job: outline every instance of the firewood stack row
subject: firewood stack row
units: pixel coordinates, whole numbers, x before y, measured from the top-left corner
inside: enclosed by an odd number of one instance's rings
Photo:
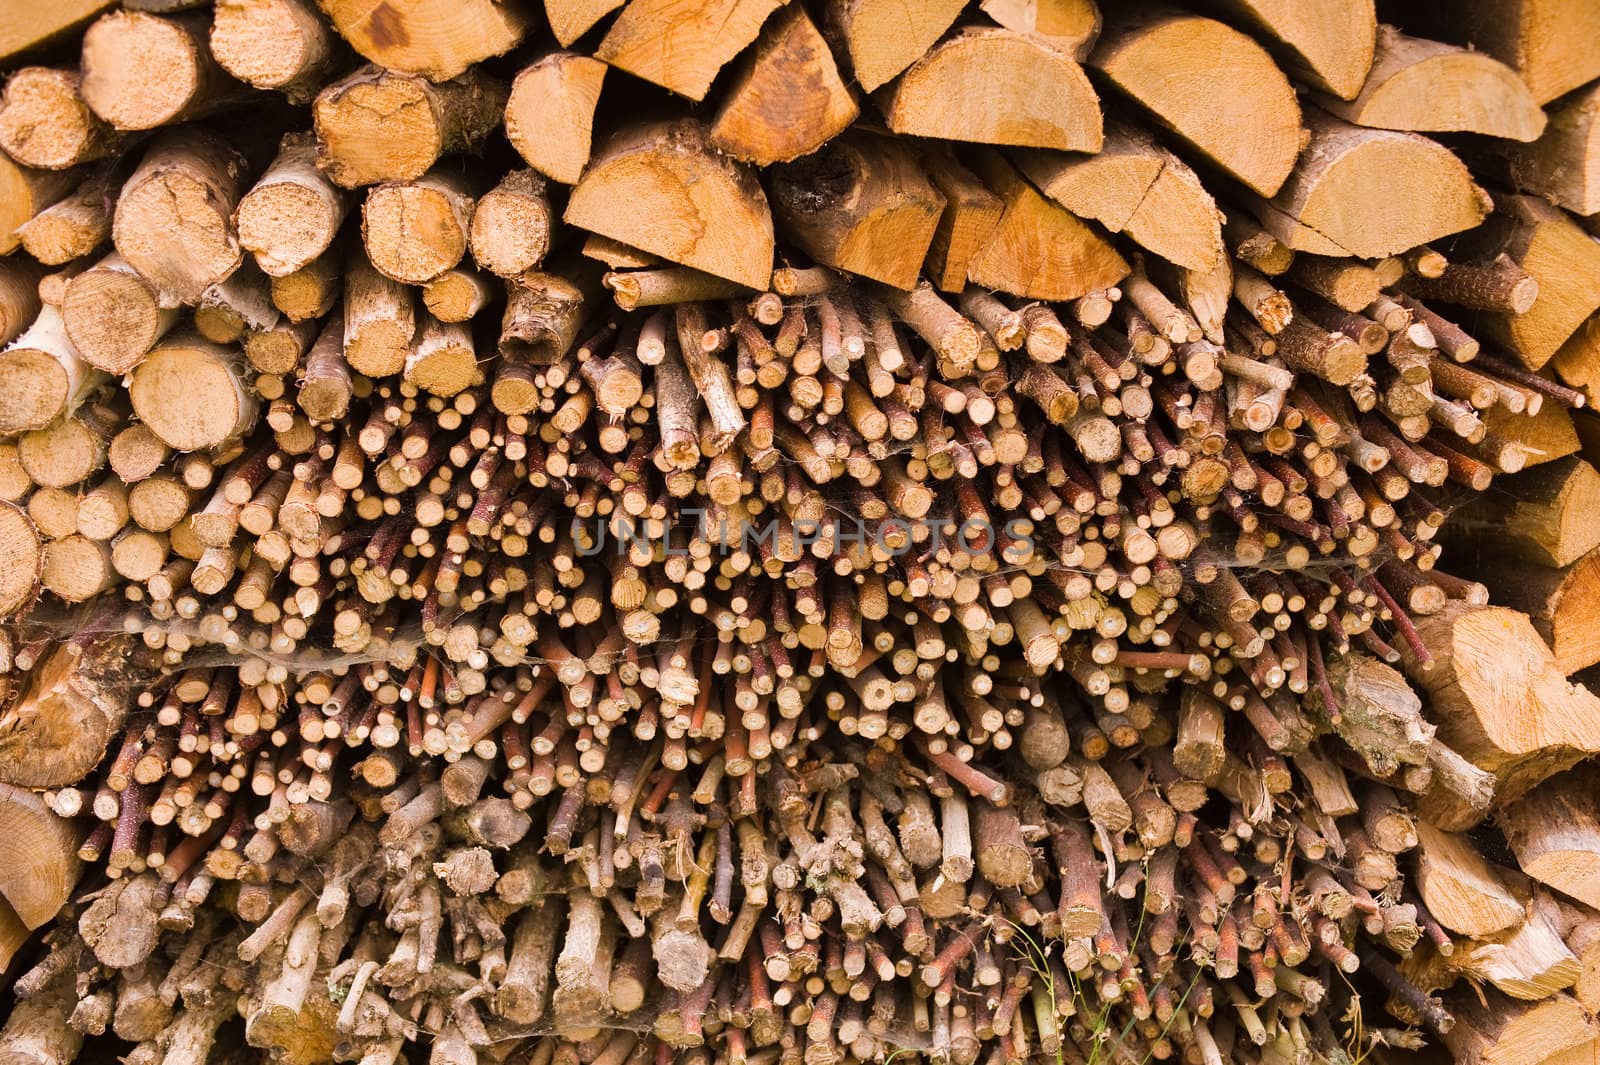
[[[1600,752],[1600,700],[1567,677],[1600,661],[1600,418],[1600,170],[1593,4],[1395,3],[1238,0],[1198,5],[842,0],[543,0],[90,0],[0,26],[0,494],[0,947],[14,982],[0,1065],[60,1065],[103,1049],[144,1065],[246,1060],[623,1065],[817,1065],[921,1057],[941,1065],[1400,1062],[1427,1045],[1480,1065],[1576,1062],[1600,1049],[1600,815],[1589,757]]]

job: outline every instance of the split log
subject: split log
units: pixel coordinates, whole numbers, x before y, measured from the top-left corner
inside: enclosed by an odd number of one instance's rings
[[[81,77],[76,71],[42,67],[27,67],[14,72],[6,83],[4,97],[0,99],[0,148],[21,166],[54,170],[65,169],[108,156],[118,145],[118,137],[88,106],[80,94]]]
[[[1043,152],[1022,152],[1016,156],[1019,167],[1040,191],[1078,217],[1098,222],[1114,233],[1123,233],[1161,258],[1191,270],[1215,269],[1225,254],[1221,229],[1222,216],[1197,176],[1182,161],[1135,127],[1114,123],[1108,127],[1102,151],[1090,156],[1069,156]]]
[[[847,57],[856,82],[867,92],[872,92],[898,75],[929,50],[949,29],[965,5],[961,0],[936,0],[910,7],[892,0],[829,0],[826,9],[829,31],[837,38],[839,50]]]
[[[1487,194],[1475,185],[1467,169],[1455,156],[1431,140],[1411,134],[1363,129],[1324,115],[1307,116],[1312,135],[1301,162],[1271,201],[1256,201],[1255,213],[1263,226],[1289,248],[1328,256],[1379,259],[1480,224],[1491,207]]]
[[[155,288],[163,306],[198,303],[207,288],[226,279],[243,262],[232,215],[243,190],[244,160],[220,139],[189,126],[162,135],[148,150],[138,168],[123,187],[113,219],[113,239],[119,254]]]
[[[368,65],[327,86],[316,96],[311,112],[321,148],[320,167],[334,183],[348,189],[388,181],[408,181],[423,177],[443,155],[478,146],[500,122],[508,96],[502,84],[476,69],[443,82]]]
[[[1592,87],[1574,95],[1550,112],[1548,124],[1541,136],[1530,145],[1509,147],[1507,151],[1510,178],[1518,190],[1545,198],[1578,215],[1590,215],[1600,212],[1600,123],[1595,122],[1600,106],[1600,87]]]
[[[39,531],[24,511],[13,502],[0,503],[0,560],[5,564],[0,570],[0,613],[10,616],[18,613],[33,600],[38,591],[43,561]]]
[[[63,2],[49,5],[27,5],[8,10],[0,23],[0,60],[9,60],[18,53],[41,46],[80,25],[112,5],[111,0],[61,0]]]
[[[1290,0],[1223,0],[1224,8],[1271,38],[1285,64],[1309,83],[1341,99],[1352,99],[1360,92],[1373,61],[1377,24],[1372,0],[1323,0],[1309,5]]]
[[[1002,216],[983,248],[974,255],[967,274],[974,283],[1027,298],[1051,300],[1075,299],[1113,286],[1130,272],[1127,262],[1094,229],[1063,208],[1045,198],[1005,160],[993,152],[980,152],[971,158],[978,174],[1003,202]]]
[[[730,86],[710,129],[711,146],[744,162],[762,166],[789,161],[817,150],[852,124],[860,112],[852,92],[845,83],[824,38],[801,6],[790,5],[771,18]]]
[[[773,249],[773,225],[766,198],[753,174],[710,148],[704,127],[690,119],[676,123],[647,125],[617,134],[601,149],[572,192],[563,218],[566,222],[695,269],[762,290],[770,279]]]
[[[1005,29],[973,27],[961,30],[940,42],[879,94],[877,101],[892,132],[980,143],[1091,152],[1101,150],[1103,129],[1098,98],[1079,64],[1042,41]]]
[[[457,77],[475,63],[508,52],[520,42],[528,29],[528,19],[520,5],[487,0],[387,0],[375,5],[365,0],[319,0],[320,6],[338,32],[360,55],[381,68],[423,76],[433,82],[445,82]]]
[[[623,5],[626,0],[545,0],[544,9],[546,17],[557,40],[563,48],[568,48],[607,15]]]
[[[569,185],[577,183],[590,156],[593,120],[607,66],[591,57],[567,52],[547,54],[521,70],[514,79],[505,105],[504,124],[506,137],[528,165],[553,180]]]
[[[925,267],[930,280],[941,290],[958,293],[966,288],[971,260],[988,242],[1004,211],[1004,204],[978,177],[958,162],[950,152],[929,150],[922,158],[928,177],[945,203],[929,247]]]
[[[1322,99],[1321,104],[1329,112],[1350,123],[1366,127],[1427,132],[1466,132],[1523,142],[1536,140],[1545,129],[1545,115],[1515,72],[1488,55],[1406,35],[1387,25],[1380,27],[1372,68],[1360,93],[1351,100]]]
[[[818,262],[907,290],[915,283],[939,223],[943,199],[924,174],[917,156],[904,144],[866,133],[849,133],[829,143],[818,153],[774,170],[771,186],[777,219],[799,246]]]
[[[0,717],[0,780],[25,788],[61,787],[76,783],[103,758],[108,743],[123,723],[130,695],[114,661],[119,651],[118,641],[104,640],[90,651],[72,642],[56,646],[44,657],[18,701]]]
[[[1524,615],[1501,608],[1476,608],[1456,601],[1437,614],[1417,619],[1417,632],[1432,661],[1430,666],[1413,655],[1407,657],[1408,674],[1428,693],[1439,710],[1439,739],[1479,767],[1498,777],[1497,796],[1501,802],[1513,801],[1547,778],[1600,750],[1600,700],[1580,685],[1571,684],[1557,668],[1552,654]]]
[[[1480,231],[1472,234],[1462,253],[1484,261],[1504,254],[1539,284],[1538,297],[1526,313],[1485,315],[1481,330],[1516,354],[1529,369],[1537,370],[1547,362],[1600,305],[1600,246],[1559,210],[1543,200],[1528,195],[1497,199],[1495,216]]]
[[[1600,58],[1581,43],[1600,30],[1600,14],[1580,0],[1523,0],[1508,4],[1490,0],[1467,0],[1463,3],[1438,6],[1436,11],[1425,8],[1427,29],[1441,39],[1470,44],[1511,67],[1527,85],[1541,106],[1600,76]]]
[[[1600,799],[1592,771],[1579,767],[1549,780],[1499,811],[1497,820],[1521,870],[1534,879],[1594,907],[1600,899]]]
[[[1102,26],[1099,8],[1090,0],[981,0],[980,6],[986,15],[1005,28],[1039,38],[1058,51],[1080,63],[1085,61],[1099,35]]]
[[[1560,569],[1571,565],[1600,545],[1600,524],[1593,519],[1600,502],[1600,472],[1580,458],[1573,457],[1546,464],[1511,481],[1509,491],[1473,501],[1455,528],[1446,534],[1468,543],[1492,544],[1493,557],[1509,557],[1531,564]]]
[[[1509,929],[1523,921],[1524,907],[1500,879],[1493,866],[1486,862],[1467,838],[1441,830],[1424,821],[1418,823],[1417,890],[1429,913],[1445,928],[1463,936],[1480,939]]]
[[[1300,106],[1291,87],[1265,50],[1248,37],[1219,22],[1172,9],[1151,7],[1135,12],[1120,9],[1107,20],[1105,31],[1089,61],[1115,86],[1212,161],[1263,196],[1276,195],[1293,168],[1303,143]]]
[[[78,844],[81,836],[73,824],[51,811],[36,793],[5,784],[0,786],[0,857],[0,893],[26,927],[35,930],[54,918],[65,904],[79,876]]]
[[[597,59],[694,100],[702,100],[719,70],[754,41],[767,17],[780,6],[782,0],[720,0],[686,11],[673,0],[633,0],[624,9],[595,50]]]

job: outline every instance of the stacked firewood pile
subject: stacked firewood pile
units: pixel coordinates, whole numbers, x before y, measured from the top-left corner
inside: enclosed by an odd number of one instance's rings
[[[1400,1062],[1427,1045],[1480,1065],[1574,1064],[1600,1052],[1599,700],[1568,676],[1600,662],[1600,418],[1600,124],[1599,10],[1587,2],[1396,4],[1230,0],[1187,8],[1145,3],[670,0],[93,0],[32,6],[0,33],[0,452],[0,945],[12,974],[0,1065],[59,1065],[103,1051],[143,1065],[245,1060],[623,1065],[819,1065],[919,1057],[941,1065]]]

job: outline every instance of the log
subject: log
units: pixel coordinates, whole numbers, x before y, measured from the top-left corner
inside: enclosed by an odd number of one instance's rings
[[[36,170],[18,165],[7,156],[0,154],[0,254],[10,254],[21,242],[20,230],[32,219],[72,191],[74,177],[73,172]]]
[[[221,0],[215,5],[209,40],[211,51],[219,66],[233,77],[258,89],[280,91],[294,104],[306,103],[315,95],[331,69],[335,56],[333,37],[310,0]]]
[[[79,877],[78,844],[81,836],[73,824],[49,810],[37,794],[6,784],[0,786],[0,829],[4,829],[4,868],[0,870],[0,892],[19,920],[29,929],[37,929],[52,920],[65,904]]]
[[[1494,219],[1468,241],[1464,253],[1483,260],[1504,254],[1539,284],[1538,297],[1526,313],[1485,315],[1480,330],[1518,356],[1528,369],[1539,370],[1600,305],[1600,285],[1593,271],[1600,268],[1600,247],[1558,209],[1532,196],[1513,196],[1497,201]]]
[[[66,332],[60,311],[54,306],[44,305],[29,328],[0,354],[0,372],[8,386],[0,395],[0,432],[13,434],[43,428],[55,420],[70,414],[105,380],[74,348]]]
[[[311,111],[321,150],[319,166],[332,182],[345,188],[422,178],[444,154],[475,148],[498,126],[507,103],[506,87],[476,68],[445,82],[373,66],[363,67],[318,92]]]
[[[93,252],[109,239],[111,231],[111,202],[114,192],[109,183],[110,172],[102,171],[84,179],[74,191],[39,211],[14,232],[26,252],[40,263],[49,266],[62,266]]]
[[[74,1060],[83,1044],[84,1034],[67,1023],[76,1001],[70,974],[65,973],[37,994],[24,1001],[12,1012],[0,1034],[0,1061],[7,1065],[53,1065]]]
[[[1466,837],[1441,830],[1423,821],[1418,823],[1417,890],[1429,913],[1446,929],[1471,938],[1483,938],[1507,930],[1521,923],[1524,917],[1524,906],[1510,891],[1490,864],[1486,862]]]
[[[113,219],[112,237],[118,252],[156,291],[163,307],[197,304],[205,290],[229,277],[243,261],[232,216],[243,190],[245,161],[221,140],[193,127],[164,133],[151,146],[121,191]]]
[[[231,102],[230,80],[213,59],[207,41],[207,23],[197,15],[160,16],[138,11],[117,11],[104,16],[91,26],[83,37],[81,94],[94,113],[117,130],[146,130],[203,116]]]
[[[914,286],[940,220],[943,198],[928,180],[916,155],[900,142],[868,134],[852,133],[836,139],[815,155],[774,169],[771,186],[776,219],[807,254],[818,262],[904,289]],[[765,279],[754,287],[766,287]]]
[[[929,151],[922,159],[935,190],[944,198],[944,206],[928,250],[925,267],[930,280],[943,291],[959,293],[966,288],[971,259],[987,244],[1004,211],[1004,204],[979,178],[957,161],[951,152]]]
[[[1600,129],[1596,122],[1596,113],[1600,106],[1600,86],[1577,93],[1549,112],[1548,123],[1541,136],[1528,145],[1509,146],[1506,150],[1510,178],[1516,190],[1545,198],[1575,214],[1590,215],[1600,212]]]
[[[1289,69],[1317,88],[1346,100],[1354,98],[1361,90],[1373,61],[1377,24],[1373,3],[1368,0],[1320,0],[1310,5],[1289,0],[1222,0],[1223,8],[1270,38],[1269,44]]]
[[[1496,138],[1525,142],[1537,140],[1546,128],[1545,113],[1513,70],[1488,55],[1405,34],[1386,24],[1379,29],[1371,71],[1359,94],[1348,100],[1322,99],[1323,108],[1344,121],[1365,127],[1428,132],[1468,132]]]
[[[1600,630],[1591,608],[1600,580],[1600,556],[1593,550],[1565,568],[1556,568],[1506,557],[1477,560],[1473,572],[1496,579],[1496,602],[1527,614],[1536,629],[1551,648],[1559,669],[1568,676],[1600,662]]]
[[[790,161],[817,150],[847,128],[859,116],[859,108],[822,35],[802,7],[793,4],[771,18],[730,85],[710,129],[710,142],[715,148],[742,161],[761,166]]]
[[[1600,898],[1600,847],[1596,843],[1596,834],[1600,832],[1600,808],[1592,772],[1581,766],[1549,780],[1500,810],[1496,818],[1521,870],[1534,879],[1593,907]]]
[[[1263,226],[1289,248],[1328,256],[1378,259],[1480,224],[1492,206],[1460,160],[1434,142],[1414,134],[1362,129],[1326,115],[1311,114],[1306,121],[1312,134],[1301,163],[1272,200],[1255,200],[1254,213]]]
[[[1423,10],[1426,28],[1442,39],[1470,45],[1512,67],[1542,106],[1600,76],[1600,60],[1579,43],[1600,29],[1600,15],[1586,4],[1569,0],[1519,0],[1508,5],[1491,0],[1472,0]]]
[[[0,505],[0,555],[5,563],[0,580],[0,611],[9,616],[18,613],[32,601],[38,591],[43,561],[39,531],[24,511],[13,502],[7,501]]]
[[[1181,160],[1136,127],[1115,123],[1108,127],[1103,148],[1096,155],[1071,156],[1039,151],[1017,153],[1017,166],[1040,191],[1080,218],[1094,220],[1113,233],[1123,233],[1159,257],[1187,269],[1205,271],[1219,266],[1225,254],[1221,229],[1222,215],[1198,178]]]
[[[1098,7],[1089,0],[982,0],[980,6],[986,15],[1005,28],[1041,39],[1061,53],[1080,63],[1085,61],[1099,35],[1102,23]]]
[[[720,0],[686,11],[673,0],[631,0],[596,48],[595,58],[696,101],[703,100],[718,71],[755,40],[764,22],[781,4],[781,0]]]
[[[1535,565],[1560,569],[1572,565],[1600,545],[1600,528],[1592,518],[1600,501],[1600,472],[1580,458],[1570,457],[1546,464],[1515,479],[1509,492],[1474,501],[1450,535],[1459,533],[1464,544],[1493,542],[1494,558],[1505,557]]]
[[[63,0],[63,3],[47,5],[25,5],[9,8],[0,17],[0,60],[8,60],[22,52],[42,46],[82,24],[113,4],[109,0]]]
[[[1129,274],[1130,266],[1103,237],[1080,219],[1044,197],[1004,159],[989,152],[972,157],[978,174],[1001,199],[1005,207],[1000,220],[984,247],[975,254],[969,266],[969,279],[974,283],[1027,298],[1068,301],[1112,286]]]
[[[504,278],[516,275],[540,265],[549,249],[554,217],[543,179],[530,170],[516,170],[507,174],[499,184],[479,198],[473,210],[468,236],[473,258],[480,267]]]
[[[22,166],[58,171],[108,156],[117,146],[117,136],[87,105],[80,93],[81,77],[76,71],[44,67],[26,67],[11,74],[0,102],[0,149]]]
[[[459,263],[466,253],[474,202],[471,182],[450,169],[437,168],[420,178],[410,181],[387,183],[370,188],[362,208],[362,239],[368,260],[377,271],[396,281],[418,285],[432,280]]]
[[[129,694],[117,677],[115,659],[120,650],[117,640],[108,640],[88,651],[74,643],[57,644],[44,656],[18,701],[0,717],[0,781],[24,788],[60,787],[75,784],[100,761],[126,714]]]
[[[890,129],[897,133],[980,143],[1091,152],[1099,151],[1104,138],[1098,97],[1079,65],[1045,42],[1011,30],[968,27],[939,42],[875,99]]]
[[[433,82],[446,82],[460,75],[475,63],[510,52],[524,37],[529,21],[522,5],[485,0],[385,0],[375,5],[368,0],[317,0],[341,37],[361,56],[377,66],[402,73],[420,75]]]
[[[836,50],[847,57],[855,80],[865,92],[872,92],[898,75],[929,50],[949,29],[965,5],[957,0],[939,0],[910,7],[888,0],[828,0],[826,6],[827,28],[836,40]]]
[[[240,247],[252,253],[259,268],[270,277],[283,277],[306,267],[329,249],[348,210],[348,198],[324,176],[317,164],[318,150],[315,139],[304,135],[286,135],[277,156],[239,201],[235,216]]]
[[[1501,802],[1513,801],[1547,778],[1600,749],[1600,701],[1580,685],[1570,684],[1556,667],[1552,654],[1524,615],[1501,608],[1478,608],[1456,601],[1437,614],[1418,619],[1417,632],[1433,661],[1431,669],[1411,654],[1406,659],[1409,676],[1429,694],[1441,712],[1438,738],[1477,766],[1498,777],[1497,796]]]
[[[504,123],[505,135],[527,164],[554,181],[569,185],[577,183],[590,157],[594,114],[607,66],[589,56],[568,52],[557,52],[544,56],[522,69],[513,80],[505,106]]]
[[[179,452],[211,448],[241,437],[254,424],[258,410],[258,396],[247,384],[242,354],[237,348],[224,348],[187,331],[165,337],[131,373],[127,391],[135,414],[168,446]]]
[[[60,310],[67,337],[81,358],[96,368],[119,378],[138,365],[161,337],[177,322],[177,309],[163,309],[153,288],[115,251],[94,266],[73,278],[69,283]]]
[[[770,277],[773,249],[773,225],[766,198],[755,178],[739,164],[714,152],[709,145],[705,128],[691,119],[675,123],[644,125],[617,134],[604,145],[573,190],[563,216],[564,221],[667,259],[756,289],[764,289]]]
[[[1264,49],[1248,37],[1222,23],[1169,8],[1151,6],[1136,12],[1120,10],[1110,18],[1088,64],[1185,142],[1262,196],[1274,196],[1286,180],[1304,143],[1300,108],[1291,86]]]

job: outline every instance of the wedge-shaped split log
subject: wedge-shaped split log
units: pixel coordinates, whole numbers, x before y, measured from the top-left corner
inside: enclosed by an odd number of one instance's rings
[[[1259,43],[1223,23],[1172,8],[1153,6],[1134,11],[1122,9],[1107,20],[1106,29],[1088,64],[1101,71],[1112,84],[1216,164],[1260,194],[1272,197],[1288,178],[1304,142],[1299,102],[1287,79]]]

